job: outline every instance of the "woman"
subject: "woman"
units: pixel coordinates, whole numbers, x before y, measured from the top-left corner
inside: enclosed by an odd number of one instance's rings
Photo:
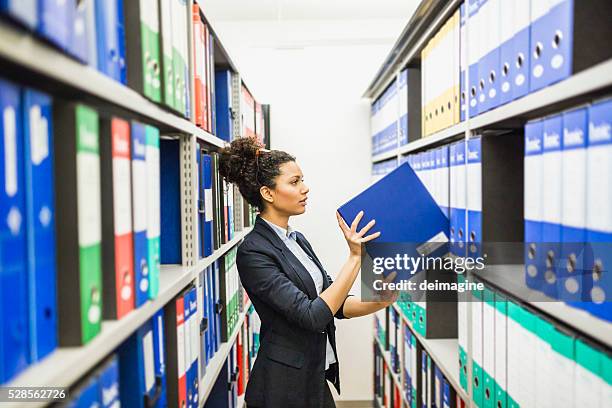
[[[259,210],[254,227],[239,246],[236,261],[241,281],[261,320],[260,349],[247,385],[246,402],[249,408],[258,407],[275,408],[298,407],[314,408],[335,406],[327,380],[340,392],[338,361],[336,349],[334,317],[341,319],[367,315],[387,306],[395,300],[393,294],[389,300],[378,302],[362,302],[348,294],[359,272],[361,260],[361,244],[376,238],[380,233],[366,234],[376,222],[372,219],[360,231],[356,229],[364,213],[358,215],[349,228],[337,212],[338,222],[349,248],[349,256],[333,282],[322,266],[306,238],[288,225],[289,217],[304,213],[309,190],[303,181],[303,175],[293,156],[281,151],[261,149],[253,138],[241,138],[233,141],[230,146],[221,150],[220,173],[228,182],[237,184],[244,199]]]

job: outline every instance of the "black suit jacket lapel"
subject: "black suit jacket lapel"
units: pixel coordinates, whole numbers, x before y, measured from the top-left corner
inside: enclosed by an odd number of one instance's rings
[[[314,286],[314,282],[310,274],[302,264],[288,248],[274,230],[263,220],[258,215],[254,228],[262,235],[266,238],[278,249],[279,249],[291,267],[295,277],[292,280],[312,299],[317,297],[316,287]]]

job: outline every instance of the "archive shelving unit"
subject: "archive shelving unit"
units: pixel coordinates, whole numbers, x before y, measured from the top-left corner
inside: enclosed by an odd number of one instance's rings
[[[196,146],[202,144],[213,150],[226,146],[227,142],[194,124],[194,118],[188,119],[153,102],[134,90],[106,76],[92,67],[82,64],[40,38],[7,20],[0,18],[0,76],[23,86],[30,86],[56,97],[79,100],[101,112],[130,120],[137,120],[156,126],[163,135],[171,135],[180,140],[182,257],[182,265],[161,264],[159,293],[156,298],[135,309],[119,320],[103,320],[101,332],[86,345],[77,347],[59,347],[41,361],[31,365],[3,386],[10,387],[53,387],[70,388],[90,372],[143,324],[192,283],[197,283],[200,272],[221,258],[231,249],[238,245],[253,227],[246,227],[236,232],[233,238],[204,259],[198,257],[196,190],[198,186],[195,180],[198,170],[195,158]],[[187,0],[187,27],[189,38],[188,53],[190,101],[193,113],[195,101],[194,95],[193,26],[191,12],[193,4],[200,4],[200,14],[215,39],[214,48],[215,67],[230,69],[238,85],[245,85],[237,67],[204,14],[200,1]],[[236,326],[208,364],[205,376],[200,383],[200,406],[204,405],[237,337],[251,303],[244,304]],[[28,406],[47,406],[49,402],[28,402]],[[232,132],[235,137],[240,134],[240,126],[235,126]],[[231,108],[240,116],[240,103]],[[53,143],[61,143],[62,136],[58,134]],[[5,406],[22,406],[6,402]],[[239,400],[244,403],[244,395]]]
[[[467,140],[477,135],[484,137],[504,137],[504,130],[522,130],[527,121],[593,101],[612,92],[612,59],[607,59],[572,75],[565,79],[473,117],[466,114],[465,120],[426,136],[423,131],[417,139],[401,145],[399,137],[393,149],[379,154],[372,155],[370,165],[393,160],[399,165],[403,156],[458,141]],[[395,81],[399,80],[401,71],[406,68],[421,68],[421,52],[427,43],[460,6],[464,0],[423,0],[401,33],[364,93],[363,97],[375,101]],[[473,276],[519,304],[526,304],[559,324],[604,347],[612,348],[612,325],[579,309],[573,308],[559,301],[544,300],[542,294],[517,283],[525,272],[521,265],[503,265]],[[467,307],[467,343],[468,391],[462,389],[459,380],[459,360],[457,339],[428,339],[412,330],[419,342],[468,406],[474,407],[472,384],[472,330],[472,307]],[[378,338],[374,338],[390,368],[391,360]],[[395,303],[393,307],[408,326],[413,327]],[[403,393],[402,373],[393,376]],[[465,68],[464,81],[468,84],[469,69]],[[466,33],[470,22],[466,18]],[[404,398],[402,404],[409,406]]]

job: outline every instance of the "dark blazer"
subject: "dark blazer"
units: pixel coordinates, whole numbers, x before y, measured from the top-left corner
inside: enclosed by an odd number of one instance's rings
[[[272,408],[299,407],[315,408],[323,406],[323,399],[327,388],[326,378],[330,380],[340,393],[338,363],[333,363],[325,373],[326,351],[326,339],[328,335],[337,361],[334,318],[345,318],[342,312],[344,304],[334,316],[325,302],[317,295],[315,285],[308,271],[285,245],[275,231],[258,216],[253,229],[239,245],[236,262],[241,281],[261,320],[260,348],[247,385],[245,400],[248,406]],[[305,237],[297,232],[297,242],[319,267],[323,276],[323,290],[333,282],[325,271]]]

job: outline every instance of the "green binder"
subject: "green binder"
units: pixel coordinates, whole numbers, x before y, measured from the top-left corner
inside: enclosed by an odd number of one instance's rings
[[[145,129],[146,135],[146,152],[145,156],[147,176],[147,236],[149,276],[150,283],[149,288],[149,297],[152,299],[156,298],[159,291],[160,253],[160,150],[160,134],[158,129],[152,126],[147,125]]]

